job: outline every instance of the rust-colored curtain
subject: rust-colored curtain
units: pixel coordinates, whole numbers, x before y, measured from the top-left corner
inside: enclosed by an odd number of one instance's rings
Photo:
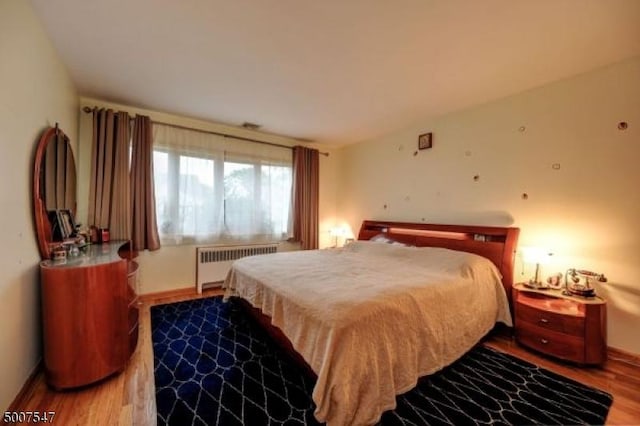
[[[319,219],[319,150],[298,146],[293,147],[293,192],[292,196],[293,206],[293,240],[299,242],[303,250],[318,249]]]
[[[155,198],[153,176],[153,150],[151,122],[150,117],[137,115],[134,121],[130,180],[131,184],[132,228],[132,245],[134,250],[156,250],[160,248],[160,241],[156,221]]]
[[[128,113],[102,109],[93,109],[93,132],[88,217],[88,224],[103,228],[109,228],[111,239],[121,240],[130,238],[130,219],[129,166],[130,119]]]

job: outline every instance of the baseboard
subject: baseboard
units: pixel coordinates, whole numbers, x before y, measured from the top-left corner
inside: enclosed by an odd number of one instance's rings
[[[44,359],[40,358],[20,390],[14,399],[9,406],[6,411],[20,411],[24,409],[31,393],[33,392],[36,387],[36,380],[38,376],[44,367],[43,360]]]
[[[620,361],[640,367],[640,354],[636,354],[619,349],[608,346],[607,349],[607,354],[609,359],[614,359]]]
[[[138,296],[140,301],[147,302],[153,300],[182,296],[198,295],[194,287],[185,287],[187,288],[182,288],[163,291],[143,294]]]

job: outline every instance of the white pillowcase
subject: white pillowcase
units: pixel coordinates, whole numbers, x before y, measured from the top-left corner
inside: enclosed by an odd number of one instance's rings
[[[387,237],[383,234],[377,234],[368,241],[379,243],[386,243],[395,245],[406,246],[406,244],[396,241]]]

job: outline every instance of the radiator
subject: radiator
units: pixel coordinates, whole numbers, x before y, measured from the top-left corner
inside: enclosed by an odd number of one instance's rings
[[[196,249],[196,286],[198,294],[201,294],[204,287],[212,285],[219,285],[224,281],[233,261],[248,256],[275,253],[279,244],[257,244],[255,245],[245,245],[198,247]]]

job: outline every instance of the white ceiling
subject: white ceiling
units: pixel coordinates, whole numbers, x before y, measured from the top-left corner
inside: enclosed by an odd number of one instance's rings
[[[426,117],[453,111],[516,93],[640,54],[640,0],[200,0],[31,0],[36,11],[82,95],[234,125],[247,121],[262,124],[264,131],[329,143],[352,143],[384,134]]]

